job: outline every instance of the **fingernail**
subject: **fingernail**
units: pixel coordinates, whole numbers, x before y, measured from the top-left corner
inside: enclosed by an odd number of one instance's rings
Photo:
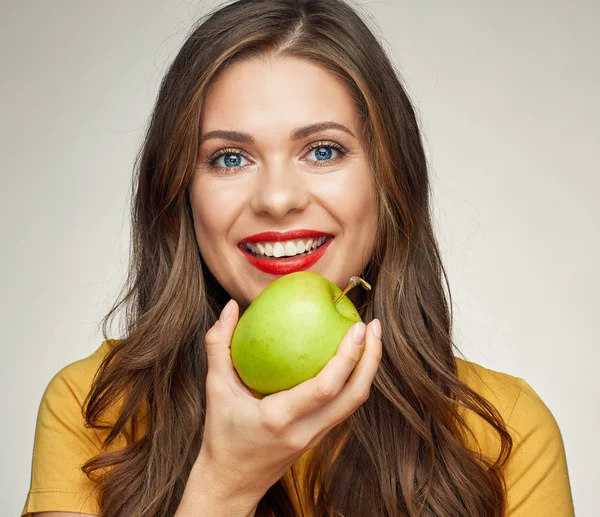
[[[374,319],[371,327],[373,333],[377,339],[381,339],[382,334],[381,325],[380,321],[378,319]]]
[[[231,313],[233,306],[233,300],[230,300],[225,306],[222,311],[220,316],[219,321],[223,322],[228,318]]]
[[[366,327],[364,323],[360,322],[356,324],[352,330],[352,338],[354,343],[358,345],[361,345],[364,337]]]

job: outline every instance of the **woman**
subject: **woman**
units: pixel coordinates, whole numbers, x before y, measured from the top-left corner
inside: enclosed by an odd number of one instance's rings
[[[127,292],[103,320],[104,343],[92,356],[65,367],[49,384],[41,404],[36,432],[31,489],[22,516],[49,511],[55,516],[78,512],[105,517],[295,515],[318,516],[573,516],[573,510],[562,438],[552,414],[525,381],[454,357],[451,333],[451,301],[431,222],[426,161],[413,108],[385,52],[356,12],[341,0],[236,1],[206,17],[190,35],[163,80],[136,171],[133,211],[133,254]],[[319,244],[328,248],[311,268],[343,288],[351,275],[362,275],[374,288],[369,292],[354,289],[350,295],[365,322],[347,333],[336,355],[316,377],[289,390],[261,398],[253,396],[236,375],[228,352],[231,336],[239,317],[260,291],[281,274],[307,266],[303,258],[265,257],[276,240],[293,242],[289,255],[311,253]],[[126,336],[121,340],[108,340],[107,324],[122,304],[127,308]],[[269,231],[277,234],[250,249],[245,244],[250,236]],[[302,229],[316,231],[316,237],[285,232]]]

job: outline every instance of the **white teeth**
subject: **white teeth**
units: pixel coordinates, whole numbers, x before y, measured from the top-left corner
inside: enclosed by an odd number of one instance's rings
[[[252,244],[248,243],[247,248],[256,255],[272,257],[278,258],[283,257],[290,257],[304,253],[313,251],[323,244],[327,240],[326,236],[323,236],[317,239],[310,238],[305,241],[301,240],[280,242],[269,242]]]
[[[285,247],[284,248],[286,257],[287,256],[292,256],[296,255],[296,246],[294,242],[290,241],[289,241],[285,243]]]

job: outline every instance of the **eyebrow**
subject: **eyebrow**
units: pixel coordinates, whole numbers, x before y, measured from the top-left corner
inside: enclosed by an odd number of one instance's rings
[[[305,138],[315,133],[330,129],[340,130],[345,132],[356,138],[353,132],[344,125],[333,121],[326,121],[299,127],[293,130],[289,138],[294,141]],[[242,132],[229,130],[213,130],[203,135],[200,140],[200,145],[208,139],[217,138],[234,141],[250,145],[254,144],[255,140],[250,134]]]

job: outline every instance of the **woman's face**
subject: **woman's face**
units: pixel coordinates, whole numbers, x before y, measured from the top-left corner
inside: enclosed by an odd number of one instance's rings
[[[376,193],[363,144],[360,140],[361,126],[351,98],[340,81],[321,68],[306,61],[295,59],[278,59],[268,63],[258,60],[238,62],[227,68],[208,90],[202,112],[200,152],[190,190],[196,237],[204,261],[221,286],[245,309],[267,285],[280,276],[298,270],[314,271],[324,276],[343,289],[351,276],[361,274],[373,252],[376,224]],[[313,132],[301,128],[331,121],[348,129],[323,128]],[[273,235],[258,236],[250,249],[245,242],[247,238],[263,232],[277,232]],[[280,235],[290,230],[309,230],[315,234]],[[326,239],[321,248],[311,250],[322,242],[321,235]],[[355,301],[357,286],[349,295]],[[214,158],[212,166],[206,162]],[[221,132],[241,133],[227,135]]]

